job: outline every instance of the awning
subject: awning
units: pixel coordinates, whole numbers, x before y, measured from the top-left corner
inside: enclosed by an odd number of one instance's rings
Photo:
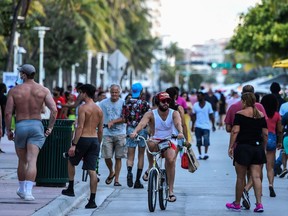
[[[283,59],[285,60],[275,61],[273,64],[274,69],[275,67],[278,68],[288,68],[288,59]]]

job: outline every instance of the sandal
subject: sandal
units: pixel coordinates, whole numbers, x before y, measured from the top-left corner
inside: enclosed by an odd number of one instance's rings
[[[142,177],[143,181],[146,181],[147,183],[149,176],[148,170],[147,169]]]
[[[115,182],[114,185],[115,186],[122,186],[119,182]]]
[[[115,172],[113,175],[113,176],[110,177],[110,176],[107,177],[105,181],[105,182],[107,185],[111,184],[115,176]]]
[[[175,202],[176,201],[176,197],[173,193],[172,195],[169,195],[169,197],[167,201],[170,202]]]

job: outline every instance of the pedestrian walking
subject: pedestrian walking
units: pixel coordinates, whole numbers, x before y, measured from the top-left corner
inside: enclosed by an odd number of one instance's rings
[[[150,106],[148,102],[142,98],[143,86],[139,83],[134,83],[131,88],[132,93],[131,96],[132,98],[128,99],[123,107],[122,114],[123,119],[127,125],[127,135],[131,134],[137,126],[142,118],[146,112],[150,110]],[[133,187],[133,174],[132,170],[134,162],[136,147],[138,147],[138,160],[136,178],[134,185],[134,188],[144,188],[144,187],[140,180],[142,173],[144,165],[144,155],[146,146],[144,140],[137,141],[128,137],[126,141],[126,146],[128,147],[127,162],[127,183],[128,187]],[[148,135],[147,127],[145,127],[138,133],[146,139]]]
[[[225,123],[225,127],[227,132],[230,133],[232,129],[234,122],[235,116],[238,111],[242,110],[243,106],[242,100],[238,101],[237,101],[231,105],[227,111],[226,116],[224,121]],[[250,172],[251,171],[247,170],[247,184],[245,179],[244,178],[244,183],[245,185],[242,196],[243,199],[242,204],[246,209],[250,209],[249,191],[251,188],[253,184],[252,180],[250,177]],[[245,85],[242,89],[242,93],[240,94],[249,93],[254,93],[254,87],[251,85]],[[264,114],[265,118],[266,117],[266,113],[264,108],[262,105],[262,104],[255,102],[255,107]],[[237,143],[236,144],[235,142],[234,147],[236,147]]]
[[[79,107],[78,114],[78,123],[75,131],[75,135],[72,141],[71,146],[68,151],[69,158],[68,161],[68,170],[69,184],[67,189],[62,190],[63,195],[71,196],[75,196],[74,191],[74,187],[75,165],[76,167],[83,158],[83,170],[87,170],[90,178],[90,197],[88,202],[84,208],[97,208],[95,201],[96,194],[98,181],[96,171],[96,162],[98,158],[100,149],[100,144],[102,139],[103,127],[103,114],[100,108],[94,103],[93,99],[95,94],[96,89],[93,85],[87,84],[83,84],[79,89],[79,93],[82,94],[82,98],[85,103]]]
[[[182,127],[183,129],[184,139],[180,140],[177,141],[177,149],[175,150],[176,152],[176,158],[177,156],[179,151],[182,150],[183,146],[187,144],[188,146],[188,131],[187,126],[185,123],[185,110],[183,106],[177,103],[178,96],[178,92],[177,88],[173,87],[169,87],[171,88],[167,88],[166,91],[169,95],[170,98],[172,99],[169,104],[169,108],[179,112],[181,119]],[[177,135],[178,133],[177,129],[176,131],[173,132],[173,134]],[[184,99],[185,101],[185,98],[181,98]],[[187,102],[186,105],[187,107]],[[190,146],[190,143],[189,144]]]
[[[235,114],[235,118],[230,137],[228,152],[229,157],[233,159],[237,176],[235,191],[236,189],[235,200],[231,203],[227,203],[226,207],[231,210],[237,211],[241,211],[241,206],[240,204],[241,198],[244,188],[245,177],[248,169],[250,170],[256,199],[256,206],[253,212],[263,212],[264,210],[261,200],[262,192],[262,183],[261,179],[262,171],[262,166],[266,161],[265,149],[267,144],[268,129],[264,114],[256,109],[255,104],[256,99],[254,93],[249,92],[242,94],[241,99],[243,105],[243,109]],[[236,147],[234,148],[235,143],[237,143]]]
[[[155,101],[157,108],[145,113],[145,114],[138,125],[130,135],[132,139],[136,137],[140,131],[148,125],[151,130],[151,135],[152,139],[164,139],[170,136],[177,130],[178,134],[176,139],[183,139],[184,137],[183,131],[182,122],[179,112],[169,108],[169,105],[172,100],[167,92],[160,92],[155,96]],[[175,168],[176,158],[176,151],[177,140],[171,138],[172,145],[168,149],[163,152],[163,156],[165,159],[165,167],[167,174],[168,181],[169,187],[169,202],[176,202],[176,197],[174,193]],[[153,143],[148,143],[150,151],[158,151],[158,147]],[[149,154],[148,158],[149,162],[149,169],[152,167],[153,157]]]
[[[57,109],[49,90],[41,85],[35,82],[34,79],[36,71],[33,65],[25,64],[17,69],[20,73],[20,77],[23,82],[23,84],[18,85],[11,89],[8,94],[6,107],[5,110],[5,119],[7,135],[9,140],[14,140],[16,152],[18,159],[18,166],[17,171],[19,183],[19,187],[17,190],[17,194],[22,200],[31,201],[35,199],[32,194],[32,190],[36,176],[37,170],[36,164],[38,155],[40,150],[44,144],[45,138],[51,134],[57,115]],[[41,112],[44,102],[51,112],[47,129],[45,132],[41,119]],[[15,135],[11,129],[11,122],[14,109],[16,116]]]
[[[1,116],[2,116],[0,120],[2,125],[2,134],[0,137],[0,143],[1,141],[1,137],[3,137],[5,134],[5,110],[7,99],[6,92],[7,94],[7,88],[5,84],[4,83],[0,83],[0,100]],[[0,149],[0,153],[5,153],[1,148]]]
[[[202,91],[198,91],[200,92],[197,92],[197,96],[198,102],[195,103],[193,108],[192,115],[192,131],[195,132],[196,139],[199,156],[199,159],[202,160],[202,159],[206,160],[209,158],[208,151],[210,143],[210,136],[211,122],[212,124],[212,129],[213,133],[216,130],[215,125],[214,110],[213,112],[212,106],[209,102],[205,101],[205,95]],[[204,155],[202,155],[201,147],[204,146]]]
[[[104,158],[106,165],[109,170],[109,174],[105,182],[107,185],[111,184],[114,178],[114,186],[122,186],[119,181],[119,177],[121,169],[122,164],[121,159],[127,157],[126,136],[126,125],[123,120],[122,115],[122,109],[124,104],[124,100],[120,98],[121,91],[121,87],[116,84],[112,84],[110,87],[111,98],[107,98],[101,101],[99,105],[103,112],[104,119],[103,140],[101,152],[102,158]],[[113,168],[113,155],[115,159],[115,165]]]
[[[267,176],[269,184],[270,197],[276,197],[276,194],[274,190],[274,169],[276,149],[280,150],[282,147],[283,132],[283,128],[281,122],[281,117],[277,110],[278,110],[278,101],[275,95],[273,94],[268,94],[263,96],[261,103],[263,106],[266,112],[268,118],[266,120],[268,128],[268,139],[266,149],[266,154],[267,162],[266,164]]]

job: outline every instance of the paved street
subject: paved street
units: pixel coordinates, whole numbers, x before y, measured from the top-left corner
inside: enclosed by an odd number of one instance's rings
[[[178,158],[177,170],[175,186],[175,194],[178,200],[174,203],[168,203],[168,207],[165,211],[161,211],[158,204],[154,213],[150,213],[148,209],[147,198],[147,183],[145,183],[145,189],[136,189],[128,188],[126,184],[126,172],[125,163],[123,163],[123,171],[120,179],[123,186],[117,190],[112,186],[106,186],[104,180],[100,182],[100,186],[115,190],[107,198],[91,215],[115,216],[126,215],[132,213],[136,216],[155,214],[160,215],[199,215],[206,216],[229,215],[233,214],[242,215],[254,215],[253,209],[255,201],[254,192],[250,190],[251,210],[242,210],[242,213],[228,211],[225,206],[226,202],[230,202],[234,200],[235,174],[231,159],[227,156],[227,149],[229,137],[223,129],[211,134],[211,139],[210,158],[206,161],[201,160],[199,170],[192,174],[180,167],[180,159]],[[286,216],[288,211],[288,181],[286,177],[282,179],[275,177],[275,189],[277,196],[276,198],[269,198],[268,181],[266,175],[266,171],[264,171],[263,194],[263,203],[265,211],[261,215],[269,215]],[[85,200],[73,211],[68,214],[69,216],[84,215],[90,215],[91,210],[85,210],[84,207],[87,201]],[[103,171],[106,175],[102,176],[102,179],[105,179],[107,172]],[[195,144],[192,148],[196,151]],[[97,196],[102,192],[99,190]],[[102,170],[104,164],[101,163]]]
[[[93,215],[114,216],[119,216],[131,214],[138,216],[155,214],[160,215],[201,215],[206,216],[229,215],[233,214],[242,215],[254,215],[253,211],[255,200],[253,191],[250,191],[252,210],[249,211],[245,210],[239,213],[227,211],[225,207],[226,202],[230,202],[234,200],[235,173],[231,160],[227,155],[228,136],[224,129],[211,134],[210,158],[206,161],[201,160],[199,170],[192,174],[180,167],[180,158],[178,158],[175,186],[175,194],[178,200],[174,203],[168,203],[168,207],[165,211],[161,211],[158,204],[154,213],[150,213],[148,209],[147,198],[147,183],[144,184],[145,189],[138,189],[128,188],[126,184],[126,166],[124,160],[122,166],[122,172],[120,178],[121,187],[114,187],[113,184],[107,186],[105,182],[108,172],[103,160],[100,161],[100,182],[98,186],[96,201],[98,208],[93,210],[84,208],[89,197],[89,187],[88,182],[82,182],[81,179],[82,172],[80,164],[77,170],[77,175],[75,189],[76,197],[68,197],[60,195],[63,188],[43,187],[34,187],[35,202],[25,202],[18,198],[15,192],[17,188],[16,169],[17,162],[13,144],[6,139],[2,139],[1,148],[8,151],[4,154],[0,154],[0,201],[1,205],[0,212],[1,216],[21,215],[22,216],[31,215],[35,216],[50,215],[88,216]],[[269,215],[286,216],[288,211],[288,179],[275,177],[275,189],[277,196],[276,198],[269,198],[268,182],[264,168],[263,197],[263,203],[265,211],[262,215]],[[196,153],[196,148],[194,144],[193,148]],[[134,176],[136,171],[134,165]]]

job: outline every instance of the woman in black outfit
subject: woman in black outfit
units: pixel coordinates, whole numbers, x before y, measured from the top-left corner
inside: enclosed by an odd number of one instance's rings
[[[241,97],[243,108],[242,110],[236,113],[234,122],[230,137],[230,142],[228,152],[229,156],[234,159],[235,167],[237,176],[236,185],[236,198],[234,202],[226,204],[226,207],[231,210],[237,211],[241,210],[240,202],[242,193],[244,189],[245,176],[248,168],[250,170],[256,199],[256,207],[253,212],[263,212],[264,210],[261,202],[262,188],[261,176],[262,170],[262,166],[266,161],[265,149],[266,149],[268,133],[267,124],[263,113],[255,108],[255,103],[256,99],[254,93],[244,93]],[[233,147],[234,143],[237,143],[235,150]]]

